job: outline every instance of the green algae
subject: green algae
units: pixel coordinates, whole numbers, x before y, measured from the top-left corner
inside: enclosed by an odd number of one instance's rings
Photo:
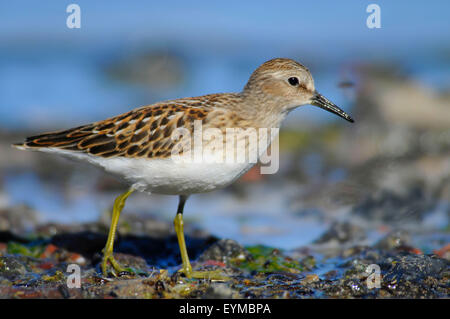
[[[62,271],[58,270],[57,269],[53,275],[50,275],[46,274],[42,275],[41,279],[46,282],[57,282],[61,281],[65,279],[65,276]]]
[[[7,250],[8,254],[19,255],[27,256],[30,257],[39,258],[44,251],[45,249],[45,245],[28,245],[22,244],[15,242],[8,242],[7,246]]]
[[[298,273],[304,270],[304,266],[299,262],[291,258],[282,255],[278,249],[260,245],[255,246],[246,247],[250,254],[250,257],[245,260],[241,260],[235,259],[231,260],[231,264],[240,268],[241,269],[252,272],[265,273],[279,272]]]

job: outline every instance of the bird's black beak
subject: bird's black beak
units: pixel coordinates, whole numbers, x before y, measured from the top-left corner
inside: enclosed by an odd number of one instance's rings
[[[335,114],[343,118],[348,121],[353,123],[354,121],[350,116],[336,105],[327,99],[322,95],[316,91],[315,91],[314,95],[312,99],[312,105],[317,106],[327,111]]]

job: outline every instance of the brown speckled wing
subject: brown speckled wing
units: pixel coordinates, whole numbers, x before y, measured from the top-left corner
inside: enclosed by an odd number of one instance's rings
[[[204,107],[207,101],[206,97],[177,100],[146,106],[106,120],[62,131],[52,132],[30,137],[22,144],[16,145],[27,148],[56,148],[70,151],[87,153],[102,157],[113,157],[120,156],[138,158],[165,158],[169,157],[174,146],[171,135],[175,128],[182,127],[192,130],[194,120],[204,120],[212,108]]]

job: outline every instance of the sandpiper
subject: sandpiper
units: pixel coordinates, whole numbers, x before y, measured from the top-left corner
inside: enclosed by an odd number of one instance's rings
[[[190,194],[206,192],[225,187],[232,183],[253,166],[253,162],[213,162],[183,161],[175,160],[173,155],[187,155],[186,147],[193,138],[174,138],[174,132],[181,128],[188,132],[193,132],[195,122],[200,122],[204,128],[213,128],[223,133],[229,128],[279,128],[286,115],[292,110],[299,106],[311,104],[338,115],[348,121],[354,122],[350,116],[315,90],[314,82],[308,68],[291,59],[277,58],[265,62],[252,73],[242,92],[213,94],[196,97],[171,100],[144,106],[105,120],[62,131],[52,132],[26,138],[25,142],[13,145],[20,149],[29,149],[58,154],[78,160],[86,161],[124,179],[131,186],[126,192],[117,197],[114,203],[111,225],[101,264],[102,273],[107,277],[110,269],[112,276],[124,270],[113,258],[113,243],[120,214],[129,195],[136,190],[151,193],[179,195],[179,202],[174,223],[182,259],[181,273],[190,278],[210,278],[215,275],[210,272],[193,271],[188,257],[183,230],[183,212],[186,201]],[[208,155],[216,155],[216,148],[209,148]],[[244,143],[244,148],[248,149],[252,147],[249,143]],[[266,148],[270,143],[270,139],[262,146]]]

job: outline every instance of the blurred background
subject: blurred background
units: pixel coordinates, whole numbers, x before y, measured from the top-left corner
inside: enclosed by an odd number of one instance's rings
[[[222,238],[232,238],[244,245],[261,244],[287,249],[328,241],[373,243],[392,231],[406,231],[413,246],[427,253],[449,244],[450,186],[450,29],[448,1],[418,2],[403,1],[323,1],[246,2],[176,1],[140,2],[79,0],[38,2],[18,1],[0,3],[0,229],[24,234],[47,224],[70,225],[100,221],[107,225],[113,200],[126,186],[94,168],[44,154],[14,150],[10,144],[42,131],[62,129],[99,120],[165,99],[241,90],[253,70],[265,61],[275,57],[290,57],[307,66],[313,75],[317,89],[355,118],[354,125],[312,106],[301,107],[290,114],[280,134],[280,171],[274,175],[263,175],[255,168],[229,188],[211,193],[192,196],[186,205],[185,216],[189,228],[201,230]],[[175,213],[178,198],[171,196],[132,194],[122,216],[129,224],[136,218],[148,218],[170,225]],[[381,29],[368,29],[366,7],[373,2],[381,7]],[[68,29],[66,8],[72,2],[81,7],[81,29]]]

